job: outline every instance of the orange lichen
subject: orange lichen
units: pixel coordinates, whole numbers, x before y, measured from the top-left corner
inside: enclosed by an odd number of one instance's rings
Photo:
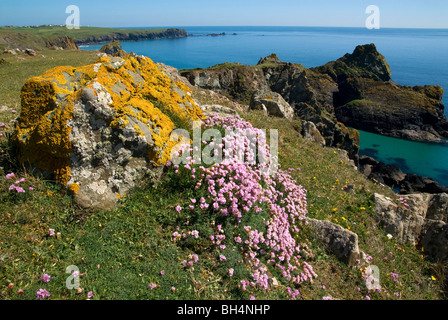
[[[79,184],[73,183],[72,185],[71,183],[68,189],[74,194],[78,194],[80,188]]]
[[[98,83],[106,89],[113,101],[110,106],[115,109],[115,117],[109,125],[113,128],[124,128],[130,124],[129,117],[140,120],[152,133],[152,146],[149,150],[149,158],[157,165],[165,164],[169,159],[171,149],[177,144],[170,140],[170,134],[176,128],[172,120],[153,104],[158,103],[182,118],[195,121],[206,118],[192,98],[190,89],[182,82],[174,82],[164,73],[162,68],[147,57],[135,57],[128,55],[121,59],[106,57],[100,58],[96,64],[75,68],[66,66],[52,69],[39,76],[28,80],[22,90],[22,111],[14,138],[18,146],[19,159],[22,163],[27,162],[38,168],[52,173],[57,180],[66,185],[70,178],[70,155],[72,151],[72,144],[69,138],[71,130],[67,123],[73,117],[74,103],[81,99],[81,89],[85,87],[93,88],[93,83]],[[144,135],[140,127],[136,124],[134,128],[137,135]]]

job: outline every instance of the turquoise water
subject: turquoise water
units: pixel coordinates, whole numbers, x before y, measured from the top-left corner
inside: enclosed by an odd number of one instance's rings
[[[275,53],[284,61],[303,64],[307,68],[319,66],[353,52],[355,46],[374,42],[378,51],[384,55],[391,67],[393,80],[402,85],[417,85],[438,84],[448,91],[448,29],[391,29],[369,30],[362,28],[279,27],[183,27],[190,34],[201,35],[226,32],[227,36],[211,37],[191,37],[180,39],[166,39],[136,42],[122,42],[123,49],[128,52],[134,52],[148,56],[156,62],[162,62],[180,69],[206,67],[225,62],[236,62],[252,65],[257,63],[260,58]],[[410,142],[361,132],[361,155],[367,154],[387,163],[397,164],[406,172],[428,176],[448,186],[448,146]],[[88,50],[100,49],[102,45],[93,45],[82,48]],[[448,93],[443,98],[444,105],[448,106]],[[448,107],[445,112],[448,116]]]
[[[363,131],[360,131],[361,141],[361,146],[360,155],[365,155],[370,156],[382,162],[395,165],[401,168],[404,173],[413,173],[424,176],[430,177],[442,184],[448,185],[448,167],[447,163],[448,149],[448,144],[434,144],[415,142],[388,137],[375,134]]]

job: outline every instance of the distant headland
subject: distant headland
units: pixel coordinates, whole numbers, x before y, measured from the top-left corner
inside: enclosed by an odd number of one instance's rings
[[[174,28],[140,29],[98,28],[100,27],[82,27],[79,29],[68,30],[64,25],[45,25],[41,26],[30,26],[18,27],[12,26],[0,27],[0,49],[15,48],[23,49],[32,47],[32,49],[39,50],[44,48],[59,47],[63,49],[78,49],[80,45],[86,45],[105,42],[110,42],[115,40],[126,41],[138,41],[143,40],[184,38],[188,36],[187,30]]]

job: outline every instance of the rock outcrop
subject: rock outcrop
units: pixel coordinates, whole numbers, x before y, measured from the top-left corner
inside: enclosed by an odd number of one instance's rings
[[[294,111],[287,101],[286,102],[280,94],[270,91],[258,91],[253,94],[251,99],[250,106],[250,110],[265,110],[266,113],[270,115],[291,120],[294,118]]]
[[[122,57],[126,55],[126,52],[122,50],[122,47],[120,41],[116,40],[114,40],[114,41],[103,46],[100,50],[100,52],[105,53],[111,56],[118,57]]]
[[[401,169],[394,165],[389,165],[378,161],[368,156],[361,156],[359,162],[359,171],[371,180],[388,186],[396,190],[401,194],[425,193],[432,194],[448,193],[448,187],[442,185],[430,178],[412,174],[406,174],[401,171]]]
[[[317,72],[327,74],[338,84],[338,92],[335,93],[334,100],[335,113],[338,120],[348,126],[358,129],[379,134],[416,141],[433,142],[442,142],[444,137],[448,137],[448,122],[444,113],[444,106],[442,102],[443,90],[440,86],[419,86],[413,87],[401,86],[392,81],[390,68],[383,56],[377,52],[375,45],[358,46],[352,54],[348,54],[337,60],[320,67],[311,69]]]
[[[407,194],[419,192],[424,193],[438,194],[441,193],[448,193],[448,187],[440,184],[431,178],[419,176],[414,174],[408,174],[401,182],[399,186],[401,194]]]
[[[401,171],[397,166],[391,165],[386,164],[378,161],[370,157],[362,156],[359,162],[360,170],[364,175],[370,179],[380,183],[384,184],[393,188],[399,187],[401,183],[405,178],[406,174]]]
[[[303,120],[301,124],[302,124],[302,126],[301,135],[306,139],[324,147],[325,147],[326,143],[325,139],[324,139],[314,123],[312,122]]]
[[[165,164],[170,157],[170,151],[177,142],[170,140],[170,134],[175,128],[175,124],[168,114],[188,121],[204,119],[201,109],[192,100],[190,91],[185,84],[170,79],[161,66],[154,63],[148,58],[129,54],[122,58],[108,57],[101,57],[96,64],[76,68],[70,67],[57,67],[27,81],[22,90],[22,109],[14,135],[14,141],[17,147],[18,159],[44,175],[56,180],[73,192],[75,200],[83,207],[99,209],[112,209],[119,198],[144,179],[156,175],[157,168]]]
[[[364,254],[359,250],[358,239],[358,235],[344,228],[329,221],[306,218],[306,222],[309,223],[313,227],[314,233],[323,244],[327,250],[336,256],[340,260],[346,263],[350,266],[353,266],[357,264],[357,260],[361,260]]]
[[[61,37],[50,40],[47,41],[46,46],[49,48],[60,48],[70,50],[79,50],[78,46],[72,38],[68,36],[64,36],[66,37]]]
[[[399,243],[409,243],[422,245],[427,256],[433,261],[440,262],[448,262],[448,194],[439,194],[435,195],[425,194],[413,194],[404,196],[400,199],[395,201],[380,194],[374,194],[374,204],[375,218],[378,223],[386,232],[391,234]]]

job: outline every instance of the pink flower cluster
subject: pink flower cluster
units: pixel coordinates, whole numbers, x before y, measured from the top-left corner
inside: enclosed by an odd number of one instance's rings
[[[188,258],[189,261],[185,260],[184,260],[181,262],[182,266],[186,268],[193,267],[195,262],[196,264],[199,260],[199,259],[198,255],[194,254],[190,254]]]
[[[19,186],[20,184],[25,182],[26,181],[25,178],[22,178],[18,180],[13,184],[9,187],[9,191],[13,191],[14,190],[18,193],[25,193],[25,189]],[[5,176],[6,179],[9,180],[13,179],[15,176],[15,174],[14,173],[10,173]],[[33,191],[33,188],[31,187],[30,186],[29,191]]]
[[[231,239],[227,239],[222,226],[218,225],[215,234],[209,236],[212,243],[223,251],[226,247],[226,241],[231,241],[240,246],[245,260],[251,262],[253,281],[245,281],[241,282],[244,291],[247,285],[258,286],[267,290],[269,286],[268,281],[268,268],[279,268],[284,279],[295,284],[299,284],[305,281],[311,281],[317,276],[310,265],[302,260],[300,247],[293,237],[300,231],[298,227],[300,221],[305,219],[307,212],[306,190],[297,184],[288,171],[278,170],[272,175],[266,174],[272,163],[257,162],[257,152],[253,142],[248,137],[262,134],[261,130],[254,128],[251,124],[236,117],[223,117],[216,115],[211,115],[205,122],[205,127],[215,127],[220,126],[230,132],[223,140],[227,146],[234,144],[233,150],[226,149],[223,153],[227,152],[234,157],[227,157],[222,163],[206,168],[202,166],[194,168],[196,161],[188,156],[189,163],[183,166],[195,182],[197,189],[205,190],[209,196],[191,200],[190,210],[197,210],[201,212],[210,212],[227,217],[234,221],[233,225],[240,223],[245,215],[256,215],[263,212],[268,214],[269,219],[264,219],[265,229],[258,230],[251,226],[245,226],[243,234],[234,234]],[[273,159],[269,152],[269,147],[258,149],[264,158]],[[193,149],[186,144],[180,152],[192,153]],[[175,174],[182,174],[181,166],[174,166]],[[228,259],[223,254],[218,254],[220,262]],[[299,295],[298,291],[291,291],[293,297]],[[266,261],[267,267],[261,261]]]
[[[399,277],[399,274],[393,273],[391,273],[389,274],[392,280],[394,280],[398,285],[399,283],[399,279],[398,281]]]
[[[36,294],[36,299],[43,300],[46,298],[50,297],[50,293],[47,290],[43,289],[39,289]]]

